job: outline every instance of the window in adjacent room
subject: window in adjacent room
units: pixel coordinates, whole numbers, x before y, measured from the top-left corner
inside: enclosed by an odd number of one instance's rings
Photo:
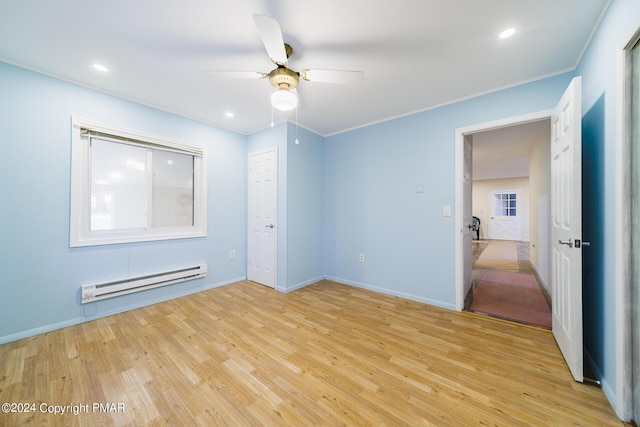
[[[494,196],[493,216],[517,216],[517,195],[514,193],[497,193]]]
[[[72,134],[72,192],[70,246],[81,246],[196,237],[206,236],[206,175],[203,149],[153,136],[123,130],[74,118]]]

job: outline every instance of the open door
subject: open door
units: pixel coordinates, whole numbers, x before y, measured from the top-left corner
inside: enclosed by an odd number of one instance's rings
[[[551,142],[551,205],[552,227],[552,294],[553,308],[552,329],[555,338],[575,380],[583,382],[582,280],[582,201],[581,178],[582,160],[581,145],[582,141],[581,128],[581,77],[576,77],[571,82],[552,115]]]

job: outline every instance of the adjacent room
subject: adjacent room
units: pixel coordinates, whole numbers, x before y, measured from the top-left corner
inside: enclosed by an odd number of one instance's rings
[[[277,0],[162,2],[143,0],[128,3],[38,0],[0,4],[0,425],[629,425],[640,421],[638,244],[638,164],[640,2],[633,0],[503,0],[296,2]],[[539,324],[472,307],[472,300],[497,282],[535,286],[544,295],[549,317]],[[516,256],[516,265],[495,262]],[[518,298],[530,308],[534,297]]]
[[[466,296],[465,308],[475,312],[550,329],[552,325],[549,266],[550,213],[548,199],[550,192],[550,120],[542,120],[474,133],[470,136],[472,156],[472,207],[474,222],[472,233],[473,270],[472,289]]]

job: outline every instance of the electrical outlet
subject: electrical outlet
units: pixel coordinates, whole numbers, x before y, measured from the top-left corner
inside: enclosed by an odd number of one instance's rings
[[[237,257],[236,256],[235,250],[230,250],[229,253],[229,259],[233,260]]]
[[[365,261],[365,255],[362,253],[360,253],[358,259],[360,263],[364,263]]]

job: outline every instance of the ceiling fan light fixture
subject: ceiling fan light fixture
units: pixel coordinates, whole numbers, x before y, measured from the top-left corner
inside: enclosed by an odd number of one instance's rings
[[[281,88],[271,94],[271,103],[273,107],[279,110],[284,111],[289,111],[295,109],[297,105],[298,100],[296,94],[292,92],[286,88]]]

